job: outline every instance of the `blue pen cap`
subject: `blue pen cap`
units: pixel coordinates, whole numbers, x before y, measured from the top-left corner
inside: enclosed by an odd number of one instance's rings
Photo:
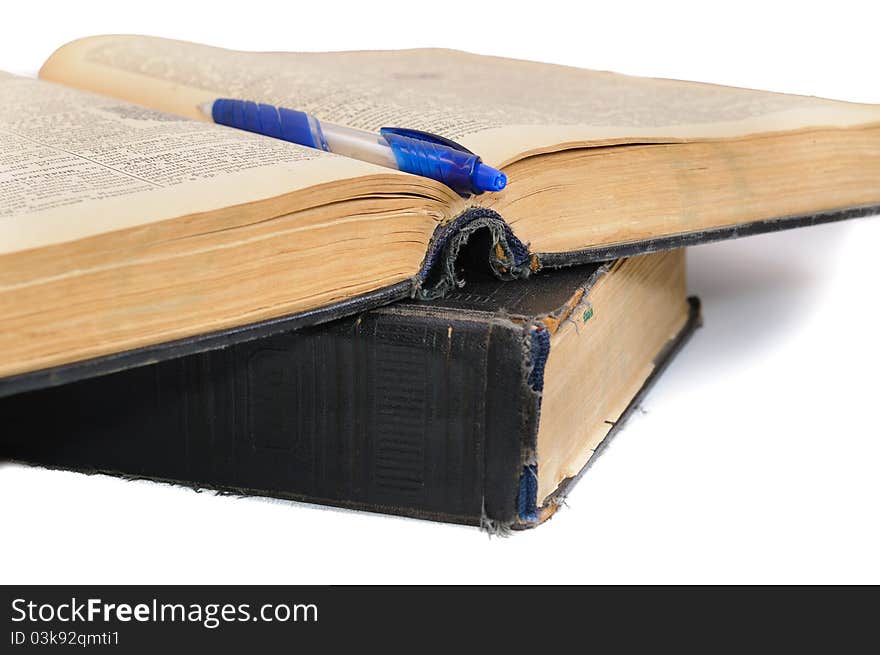
[[[505,173],[481,162],[477,162],[472,175],[472,185],[475,187],[487,192],[497,192],[502,190],[506,187],[507,179]]]
[[[464,150],[459,150],[444,144],[396,133],[391,130],[382,129],[381,132],[391,148],[400,170],[440,181],[461,194],[480,194],[486,191],[500,191],[506,184],[506,177],[503,172],[483,164],[478,156]]]

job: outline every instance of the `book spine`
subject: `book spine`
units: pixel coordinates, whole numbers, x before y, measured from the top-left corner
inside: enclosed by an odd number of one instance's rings
[[[389,308],[329,324],[243,343],[61,386],[0,399],[0,410],[9,427],[0,438],[0,453],[7,457],[46,466],[171,481],[197,487],[246,494],[258,494],[440,520],[476,524],[507,525],[516,519],[516,499],[522,466],[523,443],[534,440],[537,406],[525,380],[523,328],[506,322],[466,321],[439,313],[432,316],[408,316]]]

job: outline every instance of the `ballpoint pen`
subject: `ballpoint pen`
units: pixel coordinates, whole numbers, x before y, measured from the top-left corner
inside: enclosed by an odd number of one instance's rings
[[[220,98],[200,106],[201,111],[216,123],[253,132],[438,180],[462,195],[501,191],[506,186],[507,178],[503,172],[483,163],[480,157],[451,140],[426,132],[401,128],[383,127],[378,134],[321,121],[307,113],[282,107],[235,99]]]

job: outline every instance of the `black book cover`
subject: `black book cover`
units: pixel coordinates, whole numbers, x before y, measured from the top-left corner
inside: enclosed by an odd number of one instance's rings
[[[46,466],[162,480],[244,494],[259,494],[438,520],[482,525],[491,530],[535,526],[557,506],[534,507],[524,453],[535,442],[540,410],[540,389],[547,353],[528,331],[538,322],[555,319],[609,270],[610,265],[592,265],[546,272],[527,281],[499,282],[490,272],[473,274],[467,286],[430,301],[409,300],[317,326],[268,335],[244,333],[223,347],[177,356],[62,385],[0,398],[4,427],[0,441],[0,457]],[[654,372],[602,444],[607,443],[667,362],[699,323],[699,304],[692,299],[690,321],[656,358]]]

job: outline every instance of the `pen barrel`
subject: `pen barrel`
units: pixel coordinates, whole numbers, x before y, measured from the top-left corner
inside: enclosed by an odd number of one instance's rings
[[[472,175],[480,159],[475,155],[423,140],[391,133],[382,134],[391,148],[400,170],[440,181],[461,194],[482,193],[472,183]]]
[[[221,98],[202,110],[209,111],[215,123],[280,139],[437,180],[462,195],[480,194],[486,191],[498,192],[505,187],[507,180],[503,172],[481,162],[480,158],[457,144],[428,133],[396,128],[384,128],[377,134],[345,126],[322,122],[305,112],[244,100]]]
[[[322,150],[329,150],[319,122],[312,116],[303,112],[256,102],[225,98],[215,100],[211,109],[212,118],[215,123],[264,135]]]
[[[399,168],[391,147],[381,135],[330,123],[322,123],[321,127],[326,142],[331,152],[363,161],[394,169]]]

